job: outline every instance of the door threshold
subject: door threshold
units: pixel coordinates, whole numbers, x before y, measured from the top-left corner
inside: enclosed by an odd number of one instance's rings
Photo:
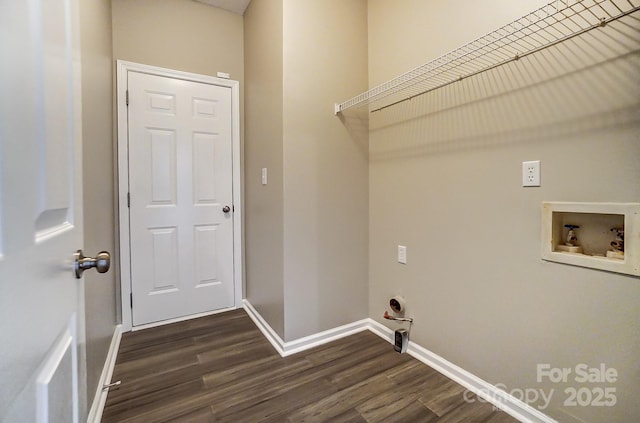
[[[150,323],[136,326],[131,327],[132,332],[151,328],[184,321],[198,318],[230,311],[238,309],[235,306],[233,307],[224,308],[206,312],[189,315],[179,317]]]

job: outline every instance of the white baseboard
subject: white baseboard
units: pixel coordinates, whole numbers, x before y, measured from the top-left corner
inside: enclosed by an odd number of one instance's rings
[[[369,329],[369,319],[365,319],[331,329],[291,341],[285,342],[271,327],[254,308],[246,298],[243,302],[246,312],[267,339],[282,357],[288,356],[326,343],[346,337],[365,330]]]
[[[122,335],[122,325],[116,325],[110,346],[101,375],[87,420],[87,423],[99,423],[101,420],[108,393],[108,390],[103,389],[104,386],[110,383],[113,372]]]
[[[273,329],[262,317],[253,307],[248,300],[244,299],[243,304],[244,309],[265,337],[272,345],[277,352],[282,356],[284,356],[284,342],[279,336]]]
[[[407,353],[437,371],[458,383],[478,396],[522,422],[531,423],[556,423],[558,422],[529,405],[502,390],[410,340]],[[378,322],[369,318],[292,341],[284,342],[248,301],[243,300],[244,307],[250,317],[263,334],[281,356],[288,356],[353,334],[365,330],[369,330],[388,342],[393,343],[394,337],[394,331]]]
[[[407,353],[445,376],[461,385],[478,396],[522,422],[531,423],[556,423],[558,422],[529,405],[502,390],[454,364],[414,342],[409,341]],[[369,330],[392,344],[394,340],[394,331],[378,322],[369,318]]]

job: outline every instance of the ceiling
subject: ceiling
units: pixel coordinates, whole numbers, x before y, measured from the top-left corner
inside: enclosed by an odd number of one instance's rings
[[[241,15],[243,14],[249,4],[251,0],[194,0],[196,1],[210,5],[216,7]]]

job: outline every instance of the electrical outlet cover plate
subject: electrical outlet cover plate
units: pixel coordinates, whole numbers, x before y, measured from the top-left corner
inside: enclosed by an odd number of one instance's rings
[[[536,161],[526,161],[522,163],[522,187],[540,187],[540,161],[538,160]]]

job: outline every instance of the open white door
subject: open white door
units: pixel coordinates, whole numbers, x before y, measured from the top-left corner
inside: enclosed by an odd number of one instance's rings
[[[84,310],[82,280],[74,276],[74,252],[82,246],[81,131],[79,45],[77,34],[77,0],[3,0],[0,4],[0,53],[3,61],[0,67],[0,318],[2,333],[0,348],[0,422],[84,422],[86,412],[84,355],[79,347],[84,341]]]

